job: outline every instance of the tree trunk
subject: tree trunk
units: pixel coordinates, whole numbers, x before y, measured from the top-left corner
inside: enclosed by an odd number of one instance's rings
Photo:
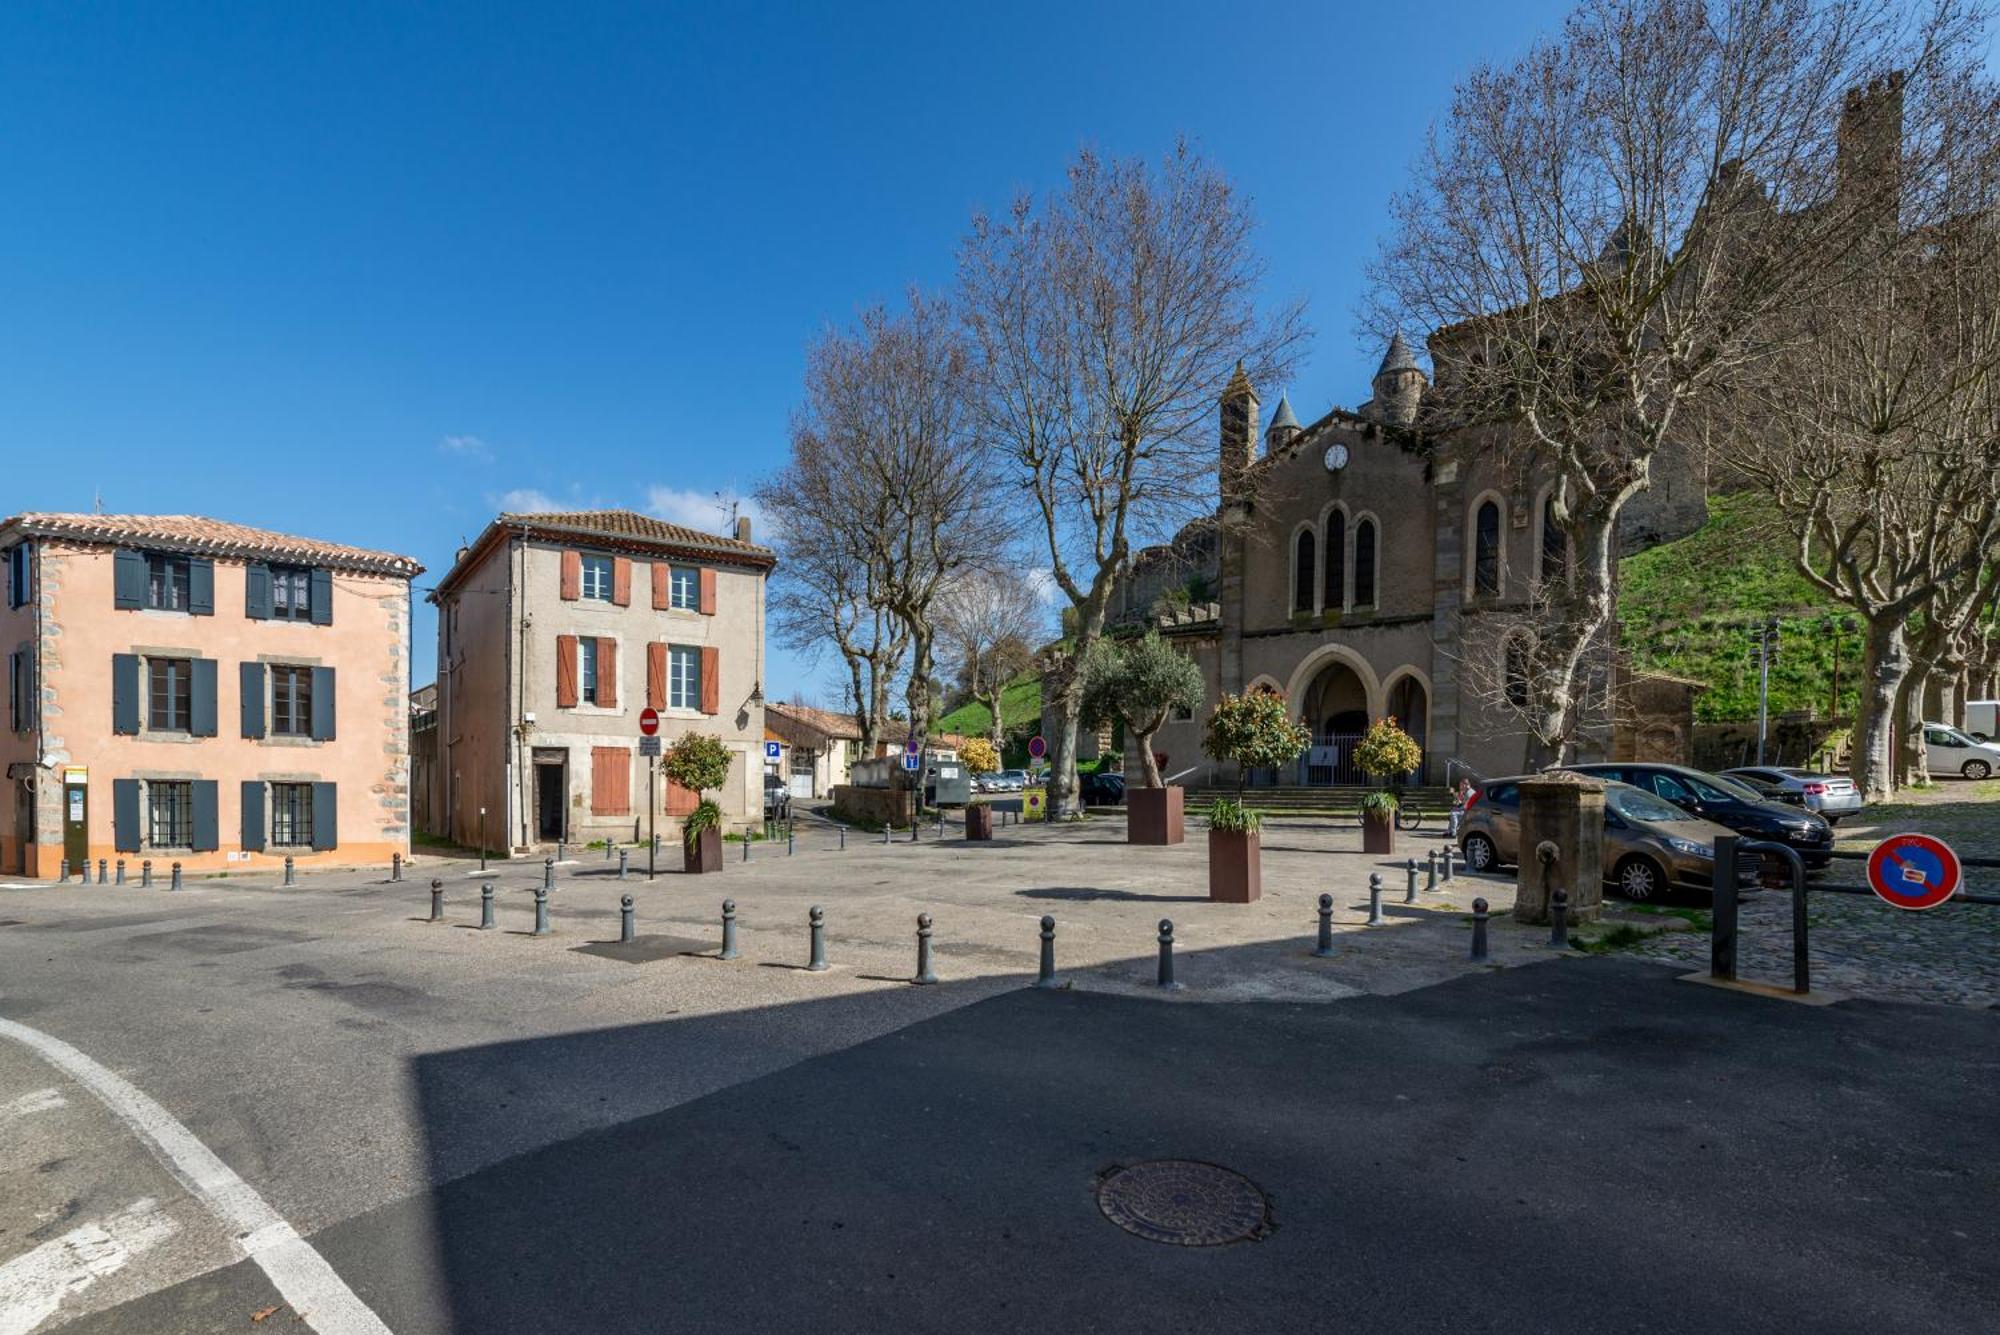
[[[1078,747],[1080,703],[1080,677],[1072,672],[1071,678],[1057,698],[1056,734],[1049,749],[1050,775],[1048,786],[1048,819],[1072,819],[1082,813],[1077,798],[1076,758]]]
[[[991,720],[988,732],[988,740],[994,745],[997,754],[1003,746],[1004,731],[1001,711],[1004,692],[1004,684],[994,686],[990,694],[982,694],[975,690],[974,697],[988,706],[991,716]]]
[[[1886,801],[1893,795],[1895,784],[1896,707],[1899,691],[1910,664],[1902,618],[1870,618],[1867,626],[1851,764],[1851,777],[1869,802]]]
[[[1150,720],[1150,725],[1143,728],[1137,723],[1130,724],[1133,730],[1134,741],[1138,749],[1145,788],[1160,788],[1165,786],[1152,746],[1153,740],[1164,721],[1163,715]]]
[[[909,738],[918,744],[918,755],[922,755],[927,746],[931,721],[931,685],[930,674],[932,665],[933,637],[929,626],[920,620],[906,619],[911,632],[911,669],[905,696],[909,709]]]

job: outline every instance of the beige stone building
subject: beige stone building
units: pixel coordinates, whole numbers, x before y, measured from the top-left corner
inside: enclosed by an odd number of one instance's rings
[[[463,845],[525,850],[558,841],[635,840],[647,831],[649,764],[641,754],[639,719],[644,708],[657,710],[664,745],[693,730],[720,736],[734,754],[726,787],[715,795],[732,830],[761,820],[765,707],[762,693],[765,582],[776,558],[751,540],[747,519],[733,538],[708,534],[623,510],[564,514],[502,514],[458,558],[430,597],[438,607],[437,756],[425,809],[436,813],[436,833]],[[656,778],[651,814],[664,842],[678,837],[678,821],[698,798]]]
[[[173,861],[192,869],[269,869],[289,855],[302,864],[384,863],[409,849],[408,675],[411,580],[422,568],[410,558],[192,516],[27,513],[0,523],[8,592],[0,617],[0,645],[7,657],[8,716],[0,740],[6,787],[0,814],[0,872],[54,876],[64,861],[152,860],[162,876]]]

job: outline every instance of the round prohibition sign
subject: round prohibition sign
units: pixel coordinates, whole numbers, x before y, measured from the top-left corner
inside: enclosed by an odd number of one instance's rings
[[[1907,910],[1929,910],[1947,901],[1961,888],[1962,872],[1957,856],[1946,844],[1932,836],[1917,832],[1893,835],[1881,842],[1869,857],[1867,867],[1868,881],[1877,896],[1893,906]]]

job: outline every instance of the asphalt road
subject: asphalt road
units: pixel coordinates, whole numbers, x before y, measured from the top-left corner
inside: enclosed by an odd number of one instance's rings
[[[1823,1009],[1693,987],[1662,967],[1615,959],[1563,959],[1404,993],[1325,1004],[1165,1004],[1110,994],[1009,991],[645,1116],[582,1132],[332,1224],[309,1240],[394,1331],[1194,1331],[1988,1331],[2000,1329],[2000,1169],[2000,1012],[1856,1002]],[[432,1156],[455,1162],[469,1119],[492,1114],[495,1081],[563,1080],[631,1054],[673,1051],[659,1032],[711,1019],[670,1017],[643,1025],[434,1051],[412,1059],[413,1118]],[[1271,1195],[1275,1229],[1263,1240],[1200,1250],[1138,1240],[1102,1218],[1092,1185],[1108,1167],[1156,1157],[1209,1160],[1248,1175]],[[278,1299],[259,1269],[242,1262],[74,1323],[69,1331],[238,1332]],[[788,1007],[787,1023],[810,1028],[814,1001]]]

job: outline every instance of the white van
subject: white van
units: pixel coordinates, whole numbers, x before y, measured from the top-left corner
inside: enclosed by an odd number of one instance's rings
[[[1960,775],[1971,780],[1983,780],[2000,771],[2000,745],[1980,742],[1950,726],[1926,721],[1924,728],[1927,772],[1931,775]]]
[[[2000,739],[2000,700],[1966,701],[1964,731],[1978,741],[1991,742]]]

